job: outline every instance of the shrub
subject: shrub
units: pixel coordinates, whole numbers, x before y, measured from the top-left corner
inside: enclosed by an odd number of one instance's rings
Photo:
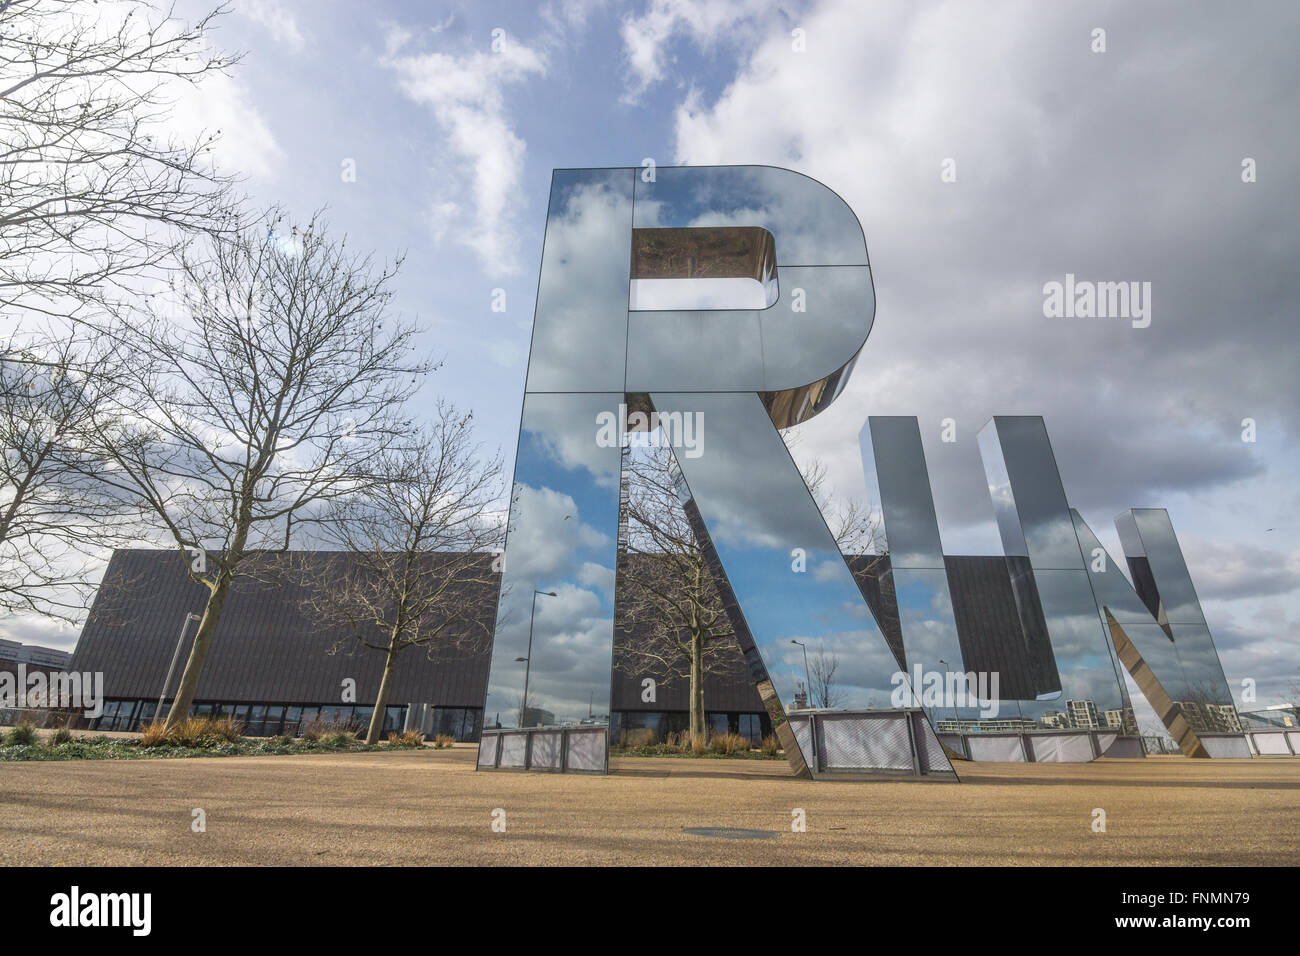
[[[623,730],[620,735],[620,745],[627,749],[642,749],[652,745],[654,738],[654,731],[649,728],[632,728]]]
[[[163,745],[167,740],[164,730],[164,721],[157,720],[141,727],[140,746],[149,748]]]
[[[343,749],[348,748],[355,742],[356,738],[351,734],[339,731],[321,735],[319,742],[321,746],[332,749]]]
[[[410,748],[422,747],[424,743],[424,735],[415,730],[410,730],[400,733],[393,731],[388,734],[388,742],[390,746]]]
[[[452,747],[455,742],[455,736],[447,734],[437,734],[434,739],[434,746],[439,749]]]
[[[350,719],[324,721],[318,720],[308,723],[302,732],[302,739],[309,741],[321,741],[330,736],[346,735],[355,738],[359,728],[356,722]]]
[[[58,729],[51,737],[49,742],[51,746],[56,746],[71,742],[74,738],[70,729],[64,727]]]
[[[715,753],[728,756],[737,753],[747,753],[750,749],[750,743],[747,737],[734,733],[715,734],[710,742],[712,748]]]
[[[36,744],[37,738],[34,725],[29,721],[23,721],[9,730],[4,738],[4,743],[9,746],[30,746]]]
[[[241,738],[243,724],[230,717],[199,716],[186,718],[170,732],[166,730],[164,721],[154,721],[142,727],[141,732],[140,747],[170,746],[192,748],[212,748],[227,744],[237,744]]]
[[[778,753],[780,746],[777,739],[774,735],[770,734],[762,739],[760,746],[761,752],[766,756],[774,756]]]

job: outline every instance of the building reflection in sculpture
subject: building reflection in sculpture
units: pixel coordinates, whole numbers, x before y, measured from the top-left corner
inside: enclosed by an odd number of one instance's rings
[[[505,728],[603,723],[611,714],[611,681],[667,678],[681,660],[651,665],[643,648],[614,648],[633,616],[646,628],[655,576],[687,554],[704,576],[709,607],[724,612],[716,634],[731,641],[732,664],[748,675],[796,773],[818,745],[796,742],[785,716],[810,675],[803,651],[810,643],[839,662],[835,704],[858,710],[920,706],[945,729],[1136,731],[1120,664],[1139,657],[1184,723],[1218,727],[1232,701],[1175,541],[1140,511],[1120,527],[1137,592],[1121,576],[1094,572],[1091,534],[1070,510],[1041,418],[997,417],[978,436],[1005,555],[956,567],[942,549],[916,421],[873,417],[862,433],[864,464],[883,511],[889,551],[876,556],[843,556],[778,432],[823,411],[841,392],[873,325],[874,291],[861,226],[840,197],[810,178],[771,167],[680,167],[676,168],[557,170],[553,177],[524,400],[486,708]],[[635,546],[627,479],[635,445],[653,446],[671,477],[680,535]],[[915,674],[996,676],[978,687],[991,699],[929,701]],[[962,623],[981,613],[981,595],[996,591],[1015,612],[997,635]],[[929,747],[935,732],[924,720],[911,750]]]

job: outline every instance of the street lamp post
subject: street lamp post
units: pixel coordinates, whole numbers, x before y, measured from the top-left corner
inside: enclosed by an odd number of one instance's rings
[[[811,704],[812,691],[810,674],[808,664],[806,644],[795,639],[791,639],[791,643],[801,646],[803,650],[803,655],[805,667],[805,674],[807,691],[809,698],[809,703]]]
[[[200,616],[189,612],[184,619],[171,663],[164,682],[158,703],[155,719],[161,719],[161,713],[169,686],[181,653],[186,631],[190,622],[196,622],[200,620]]]
[[[531,649],[533,637],[533,628],[536,605],[536,599],[537,595],[557,596],[557,592],[534,589],[532,600],[532,606],[530,614],[530,621],[527,656],[522,658],[515,658],[516,662],[526,662],[525,679],[521,704],[520,723],[521,728],[525,727],[528,710],[528,692],[531,664]]]

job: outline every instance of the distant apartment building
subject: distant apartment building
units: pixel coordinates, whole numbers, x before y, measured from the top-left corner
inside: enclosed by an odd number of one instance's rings
[[[1095,702],[1089,699],[1083,700],[1070,700],[1066,702],[1066,711],[1069,721],[1069,726],[1078,729],[1099,729],[1102,725]]]
[[[1022,718],[980,720],[976,719],[965,720],[959,719],[940,719],[936,721],[936,733],[1019,733],[1042,729],[1035,721]]]
[[[20,663],[39,667],[43,669],[65,670],[69,668],[71,657],[70,652],[6,639],[0,639],[0,662]]]

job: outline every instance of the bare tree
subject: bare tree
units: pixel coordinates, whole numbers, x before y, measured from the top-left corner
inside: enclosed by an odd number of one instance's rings
[[[0,309],[65,317],[98,300],[110,286],[119,288],[170,261],[179,234],[228,230],[234,226],[233,208],[225,200],[230,181],[214,172],[209,156],[215,133],[186,142],[167,135],[163,126],[178,87],[226,70],[237,58],[205,48],[215,20],[225,11],[221,6],[189,25],[143,0],[89,3],[79,0],[9,0],[0,3]]]
[[[301,229],[283,229],[282,218],[273,212],[265,226],[187,246],[180,251],[175,314],[119,314],[105,334],[128,349],[130,357],[109,399],[95,408],[95,448],[109,463],[98,477],[112,489],[135,496],[149,514],[154,531],[177,548],[191,578],[207,588],[206,604],[168,721],[171,725],[187,716],[205,659],[233,579],[256,571],[259,552],[288,550],[297,523],[310,520],[330,501],[373,485],[371,466],[380,451],[409,432],[401,407],[431,365],[412,358],[414,327],[389,319],[390,281],[400,263],[375,270],[370,258],[350,253],[344,240],[331,240],[318,216]],[[129,423],[124,436],[114,426],[124,417]]]
[[[90,476],[103,464],[81,441],[92,412],[113,386],[121,362],[117,350],[98,346],[75,335],[50,334],[0,342],[0,613],[35,613],[70,622],[77,620],[93,587],[94,573],[106,549],[128,542],[139,510],[128,497],[113,492]]]
[[[631,676],[650,676],[664,684],[683,679],[689,682],[689,730],[693,740],[702,741],[706,735],[704,689],[705,675],[727,673],[743,667],[732,621],[715,578],[709,557],[692,530],[684,484],[671,450],[666,445],[655,449],[631,448],[624,458],[624,479],[627,484],[620,578],[619,628],[623,638],[615,643],[614,667]]]
[[[858,574],[869,572],[886,548],[884,531],[880,515],[869,506],[854,499],[838,497],[831,492],[827,479],[827,468],[820,459],[813,456],[802,470],[802,476],[844,558],[868,557],[867,561],[854,570]]]
[[[840,662],[838,655],[826,652],[824,648],[819,650],[809,658],[810,698],[810,707],[826,709],[840,706],[844,700],[844,692],[837,686],[836,675]]]
[[[407,440],[381,451],[373,464],[375,480],[363,494],[333,500],[319,524],[324,540],[339,550],[337,572],[314,562],[306,572],[306,610],[325,626],[340,628],[345,635],[333,649],[349,644],[385,654],[385,663],[366,740],[375,744],[381,731],[399,654],[410,647],[423,647],[432,659],[448,653],[480,651],[491,637],[499,575],[492,568],[503,535],[500,517],[502,458],[483,458],[472,438],[472,416],[440,402],[433,423]]]

